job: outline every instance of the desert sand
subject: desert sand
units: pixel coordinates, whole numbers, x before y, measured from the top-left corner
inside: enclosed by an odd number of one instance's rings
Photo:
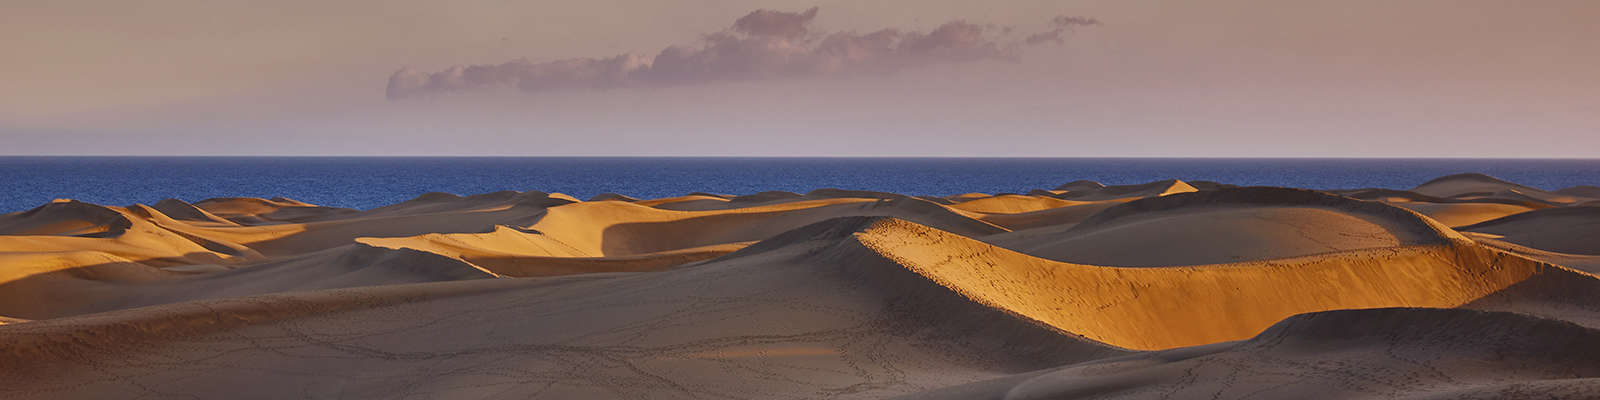
[[[557,192],[501,192],[468,196],[435,192],[371,211],[328,207],[282,198],[225,198],[109,207],[64,199],[0,217],[0,399],[182,398],[774,398],[1072,399],[1077,398],[1600,398],[1600,191],[1590,185],[1546,191],[1475,173],[1442,177],[1411,189],[1304,190],[1171,180],[1120,186],[1082,180],[1022,193],[923,196],[840,189],[734,195],[701,192],[654,200],[609,193],[583,201]]]

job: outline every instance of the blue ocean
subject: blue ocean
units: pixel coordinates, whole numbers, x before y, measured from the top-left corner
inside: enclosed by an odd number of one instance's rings
[[[561,192],[583,199],[600,193],[613,192],[644,198],[673,196],[696,192],[743,194],[772,190],[803,192],[818,188],[862,189],[920,195],[947,195],[971,192],[1020,193],[1082,179],[1111,184],[1131,184],[1163,179],[1205,180],[1242,185],[1266,185],[1324,189],[1373,187],[1406,189],[1443,175],[1476,171],[1537,188],[1556,189],[1578,185],[1600,185],[1600,159],[1568,160],[1501,159],[1305,159],[871,158],[636,158],[566,157],[506,158],[280,157],[0,157],[0,213],[26,210],[61,197],[109,205],[148,204],[170,197],[192,202],[215,197],[286,197],[322,205],[366,209],[403,201],[429,191],[467,195],[505,190]]]

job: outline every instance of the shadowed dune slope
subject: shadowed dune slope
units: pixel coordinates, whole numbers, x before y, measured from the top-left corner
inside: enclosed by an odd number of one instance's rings
[[[213,397],[242,393],[305,396],[343,395],[366,398],[422,397],[671,398],[878,398],[1123,353],[971,301],[899,265],[852,238],[880,220],[848,217],[803,227],[702,265],[646,274],[595,274],[557,278],[370,288],[179,304],[0,327],[0,362],[31,364],[29,369],[0,371],[0,394],[8,398],[93,398],[147,390],[170,395]],[[400,302],[394,298],[424,296],[413,291],[443,287],[488,287],[473,293]]]
[[[1600,255],[1571,254],[1538,249],[1497,239],[1498,235],[1464,232],[1469,237],[1483,245],[1545,262],[1565,266],[1595,274],[1600,274]]]
[[[432,192],[395,205],[362,211],[322,207],[283,198],[234,198],[111,207],[62,200],[0,218],[0,399],[191,398],[879,398],[917,394],[930,398],[1407,398],[1600,397],[1600,284],[1599,211],[1581,186],[1551,193],[1474,174],[1440,178],[1411,191],[1368,189],[1330,192],[1164,181],[1115,187],[1082,181],[1024,195],[972,193],[937,197],[835,189],[736,196],[702,193],[644,201],[614,194],[584,202],[556,193],[507,191],[468,196]]]
[[[32,319],[45,319],[200,299],[237,297],[280,292],[470,279],[492,278],[497,275],[462,261],[430,253],[406,249],[391,249],[360,245],[349,245],[286,259],[254,263],[202,274],[189,274],[158,269],[102,253],[87,252],[17,256],[0,255],[0,261],[8,264],[7,275],[0,277],[0,315]],[[48,270],[39,266],[71,266]]]
[[[1086,181],[1078,181],[1061,186],[1056,190],[1066,190],[1057,196],[1063,199],[1081,201],[1095,201],[1147,197],[1156,197],[1180,193],[1197,192],[1196,188],[1183,181],[1175,179],[1131,185],[1120,185],[1104,186],[1096,182]]]
[[[1539,209],[1516,205],[1489,203],[1416,203],[1394,203],[1394,205],[1417,212],[1448,226],[1459,227],[1483,222]]]
[[[1563,322],[1514,314],[1464,310],[1391,308],[1382,309],[1332,311],[1294,316],[1246,341],[1163,351],[1095,361],[938,390],[907,397],[919,399],[1055,399],[1078,398],[1116,399],[1177,398],[1381,398],[1416,399],[1594,398],[1600,394],[1600,331]]]
[[[959,203],[969,201],[998,196],[1000,194],[993,195],[976,192],[965,193],[939,197],[937,197],[951,204]]]
[[[701,211],[724,210],[751,207],[766,206],[798,201],[830,199],[840,203],[847,202],[870,201],[875,198],[820,196],[810,196],[784,191],[767,191],[748,195],[735,196],[691,195],[660,199],[642,200],[635,203],[663,209],[681,211]]]
[[[362,237],[405,237],[436,233],[479,233],[490,232],[500,225],[520,226],[533,223],[543,215],[546,208],[573,203],[567,200],[533,192],[523,193],[509,192],[489,199],[461,198],[446,194],[421,197],[405,207],[380,209],[348,215],[341,218],[301,223],[283,223],[253,226],[231,227],[175,226],[168,228],[199,237],[241,244],[268,256],[292,256],[347,245]]]
[[[1553,207],[1548,202],[1520,200],[1501,198],[1484,198],[1460,199],[1429,196],[1409,191],[1386,189],[1359,189],[1357,190],[1340,190],[1331,192],[1344,196],[1364,200],[1380,201],[1412,210],[1434,219],[1448,226],[1459,226],[1468,225],[1527,211]]]
[[[169,279],[179,274],[138,263],[107,253],[92,251],[61,251],[36,253],[0,252],[0,306],[0,316],[36,319],[63,315],[64,310],[75,310],[90,307],[105,300],[95,295],[96,292],[116,285]]]
[[[1013,214],[979,214],[977,219],[1013,230],[1014,232],[997,234],[989,237],[1035,236],[1060,234],[1085,219],[1099,212],[1131,199],[1091,202]]]
[[[191,224],[196,223],[215,226],[238,226],[238,224],[204,210],[184,201],[169,198],[159,201],[150,207],[176,220],[180,220]]]
[[[1349,250],[1443,243],[1460,235],[1406,210],[1374,202],[1359,201],[1308,190],[1272,188],[1242,188],[1177,194],[1141,199],[1106,208],[1069,228],[989,236],[985,241],[1044,258],[1088,264],[1122,266],[1164,266],[1209,264],[1270,259]]]
[[[803,196],[810,198],[854,198],[877,199],[896,199],[910,196],[894,193],[863,190],[855,190],[831,188],[814,189]]]
[[[1583,185],[1556,190],[1554,193],[1571,196],[1588,198],[1591,199],[1600,199],[1600,186]]]
[[[635,202],[641,199],[621,194],[607,192],[609,193],[604,193],[593,196],[585,201],[612,201]]]
[[[1496,239],[1538,249],[1562,253],[1585,255],[1600,255],[1600,207],[1580,206],[1567,207],[1539,210],[1513,215],[1459,228],[1463,231],[1495,235]]]
[[[1431,196],[1405,190],[1367,188],[1369,189],[1331,190],[1327,192],[1357,199],[1382,201],[1388,203],[1408,203],[1412,202],[1429,203],[1441,203],[1458,204],[1462,203],[1485,204],[1501,204],[1521,206],[1535,209],[1552,207],[1552,205],[1541,201],[1495,198],[1474,198],[1466,199]]]
[[[841,398],[876,398],[1117,355],[1118,351],[1095,342],[1136,349],[1155,349],[1247,339],[1293,314],[1342,308],[1460,305],[1532,278],[1562,279],[1573,272],[1463,243],[1363,251],[1260,263],[1181,268],[1115,268],[1073,265],[1030,257],[902,220],[858,217],[831,220],[793,230],[706,263],[657,273],[583,275],[567,278],[492,281],[476,294],[394,304],[390,287],[349,290],[350,302],[333,301],[324,294],[278,295],[269,300],[212,300],[203,312],[186,303],[68,319],[0,326],[4,361],[36,367],[0,374],[0,393],[12,398],[94,398],[142,387],[162,393],[213,397],[229,393],[343,394],[358,397],[487,397],[536,394],[548,397],[814,397],[819,390]],[[1534,329],[1556,345],[1589,339],[1584,328]],[[1394,337],[1353,331],[1334,331],[1337,335]],[[1447,319],[1440,326],[1474,330]],[[82,333],[114,331],[116,339]],[[466,283],[440,283],[452,287],[477,287]],[[1397,325],[1380,321],[1373,330]]]
[[[127,217],[116,211],[107,207],[71,200],[63,200],[54,201],[27,211],[0,215],[0,235],[51,235],[97,237],[104,237],[120,235],[133,224]]]
[[[766,191],[758,193],[738,196],[730,200],[730,202],[737,203],[750,203],[755,204],[772,202],[784,200],[797,200],[804,199],[804,195],[796,193],[784,191]]]
[[[1437,178],[1410,190],[1425,195],[1440,197],[1463,199],[1502,199],[1538,202],[1555,205],[1561,205],[1581,202],[1588,199],[1580,197],[1551,192],[1505,181],[1487,175],[1476,173],[1465,173]]]
[[[686,211],[691,211],[708,210],[730,208],[726,206],[729,201],[726,197],[703,195],[688,195],[682,196],[655,199],[639,200],[632,203],[639,205],[669,210]]]
[[[193,204],[196,208],[217,216],[242,225],[307,222],[324,219],[331,219],[359,212],[353,209],[319,206],[284,198],[261,199],[261,198],[236,197],[232,198],[216,198],[204,200]]]
[[[497,211],[519,206],[526,207],[549,207],[578,202],[570,197],[559,193],[550,193],[535,191],[520,192],[512,191],[501,191],[463,197],[448,193],[435,192],[426,193],[409,201],[352,214],[346,218],[392,217],[398,216],[491,211]]]
[[[1056,187],[1055,190],[1062,191],[1089,191],[1102,189],[1108,186],[1096,181],[1084,180],[1076,180]]]

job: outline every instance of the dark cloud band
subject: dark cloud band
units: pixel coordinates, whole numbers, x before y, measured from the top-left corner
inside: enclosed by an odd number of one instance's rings
[[[650,59],[628,53],[606,58],[579,58],[535,63],[524,59],[495,65],[456,66],[439,72],[427,73],[403,68],[390,75],[386,93],[389,100],[431,93],[502,87],[513,87],[528,91],[583,88],[610,88],[699,84],[712,82],[890,72],[927,65],[987,60],[1016,60],[1023,46],[1063,42],[1065,35],[1071,27],[1100,24],[1092,18],[1060,16],[1052,20],[1052,29],[1007,42],[1008,29],[969,23],[962,20],[947,22],[928,32],[908,32],[888,28],[868,33],[812,31],[809,26],[819,12],[816,7],[800,12],[757,10],[737,19],[729,29],[706,35],[701,42],[691,46],[669,46]]]

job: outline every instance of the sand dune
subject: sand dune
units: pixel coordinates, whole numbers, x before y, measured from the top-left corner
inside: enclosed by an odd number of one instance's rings
[[[1531,211],[1462,227],[1463,231],[1493,235],[1497,239],[1538,249],[1562,253],[1589,255],[1600,255],[1600,207],[1578,206]]]
[[[336,217],[357,212],[351,209],[318,206],[285,198],[262,199],[258,198],[216,198],[201,201],[192,205],[206,212],[239,224],[247,225],[280,222],[306,222],[314,220]]]
[[[1344,196],[1364,200],[1380,201],[1412,210],[1434,219],[1449,226],[1460,226],[1469,225],[1523,212],[1554,206],[1543,201],[1496,197],[1450,198],[1431,196],[1409,191],[1386,189],[1337,190],[1331,192]]]
[[[1087,202],[1077,202],[1042,196],[1028,196],[1011,194],[973,199],[953,204],[949,207],[961,210],[973,212],[995,214],[1013,214],[1031,212],[1077,205],[1087,204]]]
[[[533,391],[549,397],[703,397],[789,394],[782,397],[809,397],[820,391],[839,397],[873,397],[914,392],[943,383],[980,380],[1042,367],[1114,356],[1124,351],[1095,343],[1094,338],[1128,347],[1164,342],[1180,334],[1202,342],[1248,338],[1281,318],[1249,318],[1236,308],[1266,308],[1260,303],[1305,305],[1329,294],[1347,304],[1456,302],[1429,293],[1477,283],[1426,272],[1424,267],[1392,272],[1378,263],[1340,283],[1317,279],[1288,284],[1266,279],[1247,287],[1274,292],[1237,294],[1233,306],[1204,304],[1247,281],[1236,278],[1299,271],[1312,276],[1331,276],[1317,263],[1181,271],[1177,268],[1122,270],[1088,267],[1103,272],[1090,281],[1056,275],[1057,289],[1101,291],[1099,296],[1065,295],[1067,301],[1039,302],[1060,292],[1024,289],[1039,279],[1009,280],[1003,277],[1042,276],[1037,272],[983,268],[1002,265],[980,253],[964,257],[941,253],[985,248],[979,243],[900,220],[858,217],[833,220],[800,228],[705,264],[658,273],[594,275],[490,285],[476,294],[397,303],[382,295],[346,291],[369,305],[331,303],[320,293],[210,306],[202,313],[186,303],[124,312],[144,315],[132,321],[98,322],[114,314],[62,320],[36,328],[27,323],[0,326],[0,337],[21,343],[48,342],[53,349],[47,353],[9,353],[8,361],[38,365],[38,369],[14,372],[3,392],[10,397],[93,397],[128,390],[129,385],[204,397],[258,390],[379,397],[404,395],[481,397]],[[49,342],[60,330],[122,331],[149,319],[184,328],[184,334],[143,333],[125,342],[82,344]],[[249,379],[228,381],[184,379],[207,370],[258,370]],[[1101,282],[1112,277],[1155,285],[1146,287],[1060,283]],[[271,313],[284,301],[311,309],[284,316]],[[189,321],[242,320],[232,327],[200,327]],[[1200,318],[1214,308],[1231,310],[1229,319]],[[979,288],[991,294],[1045,296],[1028,299],[985,298]],[[1064,314],[1042,304],[1076,305],[1076,311]],[[111,367],[84,368],[108,357],[119,361]],[[1254,329],[1228,329],[1242,321],[1260,321]],[[1420,289],[1393,296],[1385,292],[1409,285]],[[1360,264],[1357,255],[1334,263]],[[1214,340],[1192,336],[1225,333]],[[1150,298],[1171,291],[1181,297]],[[1360,277],[1376,286],[1363,290]],[[1061,317],[1076,312],[1078,322]],[[1130,289],[1147,295],[1127,297]]]
[[[1245,188],[1169,195],[1138,200],[1110,207],[1063,231],[1044,234],[1017,233],[986,238],[988,242],[1044,258],[1097,265],[1132,266],[1194,265],[1271,259],[1349,250],[1447,242],[1438,228],[1404,210],[1370,202],[1363,202],[1309,191],[1271,188]]]
[[[357,238],[357,242],[378,247],[417,250],[458,259],[498,275],[520,277],[551,276],[581,273],[650,271],[717,257],[744,247],[749,242],[738,242],[615,257],[586,253],[542,234],[501,226],[492,232],[481,234],[429,234],[415,237],[395,238]]]
[[[1588,200],[1581,197],[1550,192],[1509,182],[1483,174],[1467,173],[1437,178],[1410,190],[1420,194],[1439,197],[1463,199],[1490,198],[1535,202],[1557,205],[1571,204]]]
[[[238,223],[226,219],[199,208],[189,203],[180,200],[168,198],[158,202],[151,207],[176,220],[180,220],[187,223],[214,226],[238,226]]]
[[[1491,250],[1468,242],[1360,250],[1250,263],[1160,268],[1112,268],[1048,261],[905,222],[885,222],[880,230],[863,232],[862,243],[978,302],[1011,311],[1068,332],[1111,345],[1134,349],[1159,349],[1246,338],[1278,320],[1297,313],[1335,309],[1403,306],[1454,307],[1538,275],[1555,274],[1574,279],[1593,279],[1583,273]]]
[[[1404,398],[1408,399],[1591,398],[1600,395],[1600,364],[1591,361],[1600,356],[1600,330],[1515,314],[1433,309],[1375,309],[1313,313],[1288,318],[1250,340],[1106,359],[923,393],[906,398],[931,399],[1045,399],[1068,398],[1125,399],[1163,398]]]
[[[1481,244],[1491,247],[1537,260],[1569,267],[1593,273],[1600,274],[1600,255],[1588,255],[1564,253],[1538,249],[1500,240],[1500,235],[1465,232],[1464,234]]]
[[[5,266],[0,272],[0,316],[32,319],[49,318],[76,313],[80,310],[108,303],[94,294],[108,287],[173,278],[181,274],[138,263],[119,256],[97,251],[58,251],[33,253],[11,252],[0,253],[0,265]],[[127,308],[117,304],[106,304],[110,308]]]
[[[390,287],[248,299],[190,303],[51,321],[0,326],[1,349],[30,349],[48,346],[49,351],[7,351],[4,362],[34,365],[31,369],[0,372],[0,393],[10,398],[51,397],[77,398],[113,395],[141,386],[162,393],[215,397],[239,393],[302,393],[312,395],[461,397],[526,396],[531,392],[554,398],[633,397],[681,398],[743,396],[873,398],[910,392],[952,381],[966,381],[1120,353],[967,301],[917,275],[876,258],[863,259],[867,264],[844,264],[865,253],[838,244],[866,219],[847,219],[809,226],[704,265],[650,274],[589,275],[541,280],[494,280],[479,284],[447,283],[454,290],[476,290],[476,294],[397,302]],[[116,332],[124,341],[61,342],[63,332]],[[191,379],[216,371],[255,370],[247,379]],[[170,332],[143,327],[144,321],[162,321]],[[434,283],[411,290],[445,291]],[[196,323],[219,319],[231,322],[229,326]]]
[[[1334,190],[1328,192],[1347,197],[1364,200],[1374,200],[1394,204],[1423,203],[1458,204],[1499,204],[1517,206],[1533,209],[1547,208],[1553,206],[1545,202],[1537,200],[1523,200],[1507,198],[1484,197],[1462,198],[1452,198],[1432,196],[1406,190],[1384,189],[1370,189]]]
[[[1448,204],[1430,203],[1399,203],[1394,205],[1420,213],[1449,226],[1457,227],[1475,224],[1537,209],[1523,206],[1489,203],[1452,203]]]
[[[96,237],[107,237],[122,235],[133,224],[124,215],[109,208],[70,200],[55,200],[56,201],[24,212],[0,215],[0,234],[11,235],[50,235]]]
[[[102,253],[88,252],[18,256],[0,256],[0,260],[15,266],[65,266],[55,270],[19,269],[9,272],[0,283],[0,315],[32,319],[44,319],[200,299],[227,298],[279,292],[469,279],[491,278],[497,275],[462,261],[416,250],[379,248],[363,245],[350,245],[281,260],[220,268],[213,272],[197,274],[160,269]]]
[[[1182,180],[1166,180],[1134,185],[1102,185],[1097,182],[1087,181],[1078,181],[1063,185],[1056,189],[1064,192],[1057,195],[1066,200],[1093,201],[1162,196],[1172,194],[1199,191]]]
[[[1133,199],[1119,199],[1070,205],[1028,212],[1009,214],[983,214],[975,216],[979,220],[1007,228],[1016,232],[997,234],[1002,235],[1022,236],[1053,235],[1068,229],[1098,212],[1121,203]]]
[[[301,254],[350,244],[360,237],[402,237],[436,233],[480,233],[493,231],[499,225],[525,225],[537,220],[547,208],[575,202],[568,198],[540,192],[503,192],[484,196],[461,197],[445,194],[427,195],[393,206],[341,215],[337,218],[299,223],[281,223],[240,227],[175,226],[170,229],[202,237],[242,244],[269,256]]]
[[[831,199],[788,202],[774,205],[739,208],[709,212],[689,212],[664,210],[631,203],[613,202],[584,203],[550,209],[538,222],[527,227],[588,256],[625,256],[765,239],[795,228],[837,217],[869,215],[899,217],[974,236],[1005,232],[1006,229],[959,214],[943,206],[914,198],[902,197],[894,199]]]
[[[1059,186],[1053,189],[1059,191],[1094,191],[1106,188],[1108,186],[1096,181],[1086,180],[1077,180]]]
[[[197,240],[162,228],[148,219],[153,218],[166,218],[153,209],[137,205],[124,208],[107,207],[67,200],[53,202],[26,212],[9,214],[0,217],[5,234],[0,234],[0,252],[27,253],[95,251],[134,261],[157,266],[220,262],[234,255],[229,248],[204,240]]]
[[[427,193],[408,201],[361,212],[351,216],[364,218],[435,214],[501,210],[513,207],[549,207],[578,202],[569,196],[558,193],[503,191],[463,197],[448,193]]]
[[[0,217],[0,367],[0,398],[222,397],[467,398],[972,398],[1595,397],[1600,294],[1600,252],[1592,246],[1597,215],[1585,186],[1550,192],[1471,173],[1436,179],[1413,190],[1367,189],[1326,192],[1171,180],[1117,187],[1079,180],[1048,191],[922,196],[840,189],[734,195],[701,193],[652,200],[609,194],[582,201],[557,193],[508,191],[466,196],[438,192],[370,211],[324,207],[282,198],[232,198],[111,207],[64,200]]]
[[[621,194],[613,193],[601,193],[603,194],[595,195],[586,201],[614,201],[635,202],[641,199]]]
[[[1553,193],[1570,196],[1578,197],[1582,197],[1590,199],[1600,199],[1600,186],[1584,185],[1571,187],[1557,190]]]
[[[970,192],[971,193],[966,193],[946,196],[940,197],[951,204],[986,198],[998,196],[1002,196],[1000,194],[992,195],[984,193]]]
[[[682,196],[666,198],[634,201],[633,203],[643,206],[652,207],[670,210],[687,211],[707,210],[727,208],[725,204],[729,203],[729,199],[721,196],[697,195]]]

